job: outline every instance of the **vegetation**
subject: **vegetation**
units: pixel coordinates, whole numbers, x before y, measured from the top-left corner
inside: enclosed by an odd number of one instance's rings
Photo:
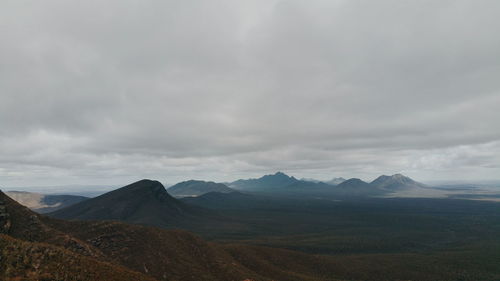
[[[67,221],[35,214],[2,194],[3,205],[0,209],[0,225],[6,235],[0,236],[2,255],[13,257],[0,260],[5,280],[40,278],[54,271],[53,281],[64,277],[74,268],[78,280],[107,280],[108,273],[117,276],[132,271],[139,280],[226,280],[294,280],[322,281],[331,280],[471,280],[500,280],[500,203],[465,200],[439,199],[349,198],[334,200],[328,197],[315,199],[286,196],[212,192],[196,198],[187,198],[180,201],[169,196],[157,182],[143,181],[112,193],[68,207],[69,213],[59,210],[59,214],[93,214],[98,221]],[[105,203],[114,219],[158,226],[135,225],[106,220],[99,206]],[[165,230],[176,226],[190,230]]]

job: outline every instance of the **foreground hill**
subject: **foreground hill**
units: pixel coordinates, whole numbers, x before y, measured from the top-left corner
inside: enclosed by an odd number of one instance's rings
[[[38,213],[46,213],[58,210],[88,199],[88,197],[72,195],[49,195],[37,193],[30,192],[14,191],[9,191],[5,193],[14,200]]]
[[[119,281],[124,280],[155,280],[150,277],[117,264],[111,264],[101,251],[83,241],[54,228],[43,221],[44,217],[33,212],[10,198],[0,191],[0,251],[1,255],[0,264],[0,280],[80,280],[84,281],[101,280]]]
[[[235,190],[221,183],[209,182],[205,181],[193,180],[181,182],[175,185],[168,188],[167,192],[171,195],[175,197],[186,197],[199,196],[211,192],[228,193],[235,192]]]
[[[142,180],[137,182],[104,194],[100,196],[78,203],[49,214],[52,217],[63,219],[96,220],[117,220],[131,223],[153,225],[163,227],[170,227],[175,226],[180,222],[198,217],[200,213],[197,209],[183,203],[169,195],[161,183],[157,181],[146,180]]]

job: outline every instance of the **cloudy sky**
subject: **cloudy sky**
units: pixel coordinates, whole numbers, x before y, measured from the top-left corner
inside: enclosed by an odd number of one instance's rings
[[[128,0],[48,1],[0,0],[0,186],[60,185],[67,184],[125,184],[136,179],[151,178],[171,183],[190,178],[224,181],[258,176],[280,170],[295,176],[328,179],[335,176],[354,177],[371,180],[380,174],[404,173],[418,180],[465,179],[469,180],[500,179],[500,1],[423,1],[339,1],[286,1],[256,0],[172,1]]]

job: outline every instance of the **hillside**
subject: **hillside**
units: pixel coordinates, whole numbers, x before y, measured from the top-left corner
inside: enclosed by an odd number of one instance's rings
[[[235,192],[235,190],[221,183],[209,182],[206,181],[192,180],[181,182],[172,186],[167,189],[167,192],[171,195],[175,197],[186,197],[199,196],[211,192],[228,193]]]

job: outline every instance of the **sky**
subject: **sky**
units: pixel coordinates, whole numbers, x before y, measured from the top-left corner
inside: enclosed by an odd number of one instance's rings
[[[34,0],[1,0],[0,5],[0,186],[27,186],[91,184],[118,185],[145,178],[171,183],[189,179],[229,181],[282,171],[294,176],[325,180],[340,176],[372,180],[380,174],[402,173],[420,181],[443,180],[499,180],[500,173],[500,1],[424,0],[363,1],[351,0],[306,1],[242,0],[187,1],[117,0],[102,1]]]

